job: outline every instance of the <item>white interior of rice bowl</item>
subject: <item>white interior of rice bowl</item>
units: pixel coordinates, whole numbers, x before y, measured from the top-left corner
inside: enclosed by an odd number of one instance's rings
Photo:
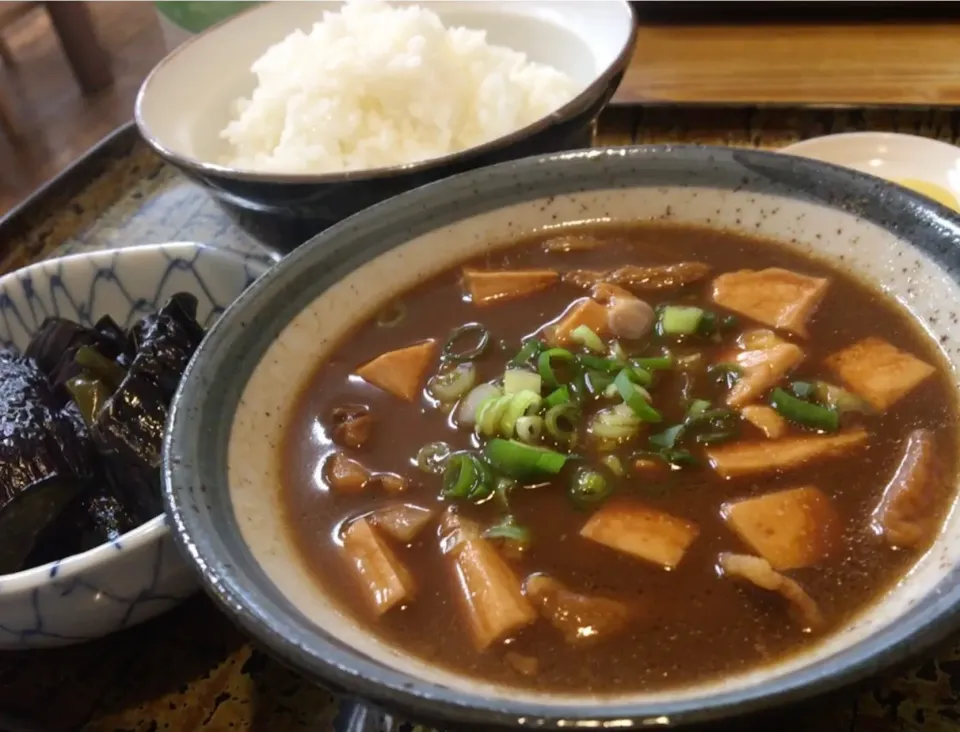
[[[257,81],[249,67],[270,47],[298,29],[307,33],[326,11],[339,11],[342,2],[267,3],[238,16],[180,47],[159,65],[144,84],[137,101],[137,117],[142,131],[159,147],[173,157],[228,174],[235,172],[220,164],[231,150],[220,134],[234,113],[234,100],[251,95]],[[453,2],[416,3],[438,14],[446,27],[459,26],[487,31],[487,42],[525,53],[530,61],[547,65],[571,77],[578,95],[616,61],[631,37],[632,17],[627,3],[619,0],[496,2],[460,0]]]

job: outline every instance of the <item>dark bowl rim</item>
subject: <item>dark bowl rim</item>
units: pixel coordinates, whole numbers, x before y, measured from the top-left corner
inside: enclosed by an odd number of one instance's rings
[[[263,6],[254,6],[211,26],[201,33],[189,38],[166,55],[150,72],[140,86],[134,103],[134,121],[141,136],[156,153],[171,163],[201,177],[213,177],[242,182],[293,185],[314,185],[344,183],[379,179],[428,172],[449,165],[471,161],[481,156],[499,151],[540,132],[579,113],[604,92],[617,75],[624,71],[635,51],[638,32],[638,16],[633,4],[627,0],[603,0],[619,5],[626,10],[625,17],[631,26],[626,41],[612,62],[572,99],[546,116],[518,130],[465,150],[409,164],[337,173],[312,174],[308,173],[273,173],[241,169],[204,161],[174,151],[165,145],[150,129],[143,117],[143,106],[152,82],[175,57],[192,45],[204,40],[206,36],[242,16],[261,10]]]
[[[891,622],[857,643],[778,678],[762,680],[735,691],[717,691],[703,697],[679,700],[635,701],[599,698],[580,707],[491,698],[418,679],[365,656],[320,628],[310,630],[309,645],[285,634],[283,617],[272,614],[256,597],[261,591],[243,589],[228,558],[202,553],[208,528],[191,530],[184,519],[195,499],[190,486],[199,484],[196,468],[180,457],[176,443],[198,438],[189,417],[203,391],[197,375],[213,348],[209,334],[194,357],[173,401],[164,442],[163,495],[177,545],[199,572],[202,586],[234,621],[284,663],[333,686],[378,704],[436,723],[500,729],[605,727],[616,721],[618,728],[671,727],[741,716],[800,701],[853,684],[931,648],[957,628],[960,617],[960,582],[944,587],[960,570],[957,566],[916,606],[909,606]],[[385,221],[460,186],[470,191],[480,175],[502,183],[512,175],[548,170],[555,163],[596,164],[598,156],[640,163],[655,156],[702,164],[715,156],[731,156],[742,164],[787,174],[799,169],[802,175],[817,175],[816,200],[838,210],[847,210],[830,195],[839,192],[853,206],[870,207],[869,215],[860,211],[847,212],[876,224],[875,217],[886,217],[884,229],[907,239],[911,232],[898,230],[904,220],[930,232],[930,247],[909,238],[907,247],[929,253],[942,271],[948,271],[941,257],[960,257],[960,214],[898,185],[847,168],[773,152],[698,145],[636,145],[557,153],[511,161],[447,178],[383,201],[317,235],[271,270],[233,303],[215,328],[225,329],[252,316],[242,311],[248,302],[318,252],[330,252],[330,246],[358,220]],[[797,191],[796,198],[809,201],[808,191]],[[960,281],[960,269],[949,274],[955,282]]]

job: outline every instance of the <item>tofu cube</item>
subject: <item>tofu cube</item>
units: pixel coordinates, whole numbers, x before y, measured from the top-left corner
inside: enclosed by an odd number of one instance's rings
[[[767,494],[724,504],[721,513],[728,526],[743,542],[769,562],[775,570],[782,571],[811,566],[823,560],[835,546],[841,531],[840,518],[830,498],[816,487],[806,486]]]

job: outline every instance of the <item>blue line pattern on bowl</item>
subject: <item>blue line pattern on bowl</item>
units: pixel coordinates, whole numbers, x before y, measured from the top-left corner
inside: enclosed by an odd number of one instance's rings
[[[189,242],[82,252],[36,264],[0,278],[0,344],[23,349],[46,317],[59,316],[90,325],[107,313],[126,328],[153,311],[175,292],[188,291],[198,298],[198,320],[208,328],[230,304],[274,261],[268,250],[223,250]],[[182,563],[164,517],[158,517],[138,529],[90,551],[17,574],[0,577],[0,650],[69,644],[89,640],[133,625],[172,608],[196,591],[194,573]]]

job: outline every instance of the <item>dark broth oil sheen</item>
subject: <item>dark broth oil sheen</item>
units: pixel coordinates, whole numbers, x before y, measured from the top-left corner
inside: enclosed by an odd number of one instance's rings
[[[824,263],[763,240],[715,230],[675,226],[635,225],[584,230],[609,242],[589,251],[547,254],[539,244],[544,237],[531,238],[471,262],[485,268],[553,267],[561,270],[697,260],[712,264],[713,273],[775,266],[831,279],[829,291],[811,322],[805,359],[793,376],[830,378],[821,365],[825,356],[866,336],[877,336],[940,367],[937,374],[871,424],[869,448],[779,477],[723,481],[707,468],[681,472],[669,483],[638,494],[649,505],[696,522],[702,531],[676,570],[668,572],[578,537],[587,514],[573,509],[561,487],[519,491],[511,501],[518,521],[534,531],[534,546],[514,567],[519,577],[545,570],[577,591],[595,591],[629,603],[640,616],[611,640],[588,648],[570,647],[547,622],[537,622],[509,641],[511,649],[539,658],[539,675],[527,679],[504,663],[501,648],[476,653],[459,609],[452,573],[438,550],[436,530],[427,529],[400,555],[419,583],[416,602],[375,620],[335,539],[340,523],[393,500],[381,494],[337,495],[317,487],[315,475],[334,445],[317,437],[317,428],[337,406],[354,402],[368,405],[378,420],[374,438],[354,455],[372,470],[396,472],[419,481],[402,500],[439,509],[439,477],[418,475],[412,463],[420,447],[435,440],[469,448],[470,434],[450,428],[447,416],[424,401],[410,405],[350,377],[355,368],[382,353],[431,337],[443,342],[455,326],[478,320],[513,347],[479,361],[479,382],[500,375],[523,337],[555,317],[584,291],[562,284],[520,300],[479,309],[464,301],[457,267],[426,282],[401,297],[407,317],[393,328],[379,327],[372,319],[357,328],[318,369],[299,399],[286,433],[283,490],[289,525],[305,561],[325,590],[372,632],[414,655],[465,673],[508,684],[560,691],[612,693],[672,687],[738,671],[792,654],[832,631],[894,583],[922,553],[888,550],[868,529],[869,516],[894,468],[905,436],[916,426],[933,427],[955,474],[956,414],[953,390],[935,344],[900,307],[885,296]],[[715,566],[718,552],[745,550],[720,519],[719,506],[725,501],[798,485],[815,485],[832,497],[845,523],[841,549],[819,566],[791,572],[818,602],[828,622],[824,632],[806,635],[791,623],[780,598],[745,592],[735,583],[719,578]],[[685,290],[681,300],[710,306],[710,278]],[[492,506],[467,509],[488,524],[500,516]],[[652,304],[678,300],[676,292],[645,299]],[[657,386],[657,407],[667,401],[658,396],[672,386]],[[666,410],[664,425],[680,415]]]

